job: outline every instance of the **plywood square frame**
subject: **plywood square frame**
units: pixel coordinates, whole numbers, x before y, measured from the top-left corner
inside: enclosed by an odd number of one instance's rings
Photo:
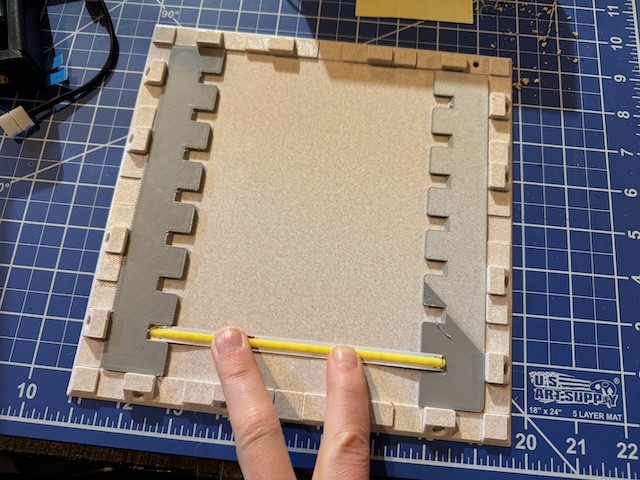
[[[373,204],[377,213],[395,196],[396,206],[405,200],[395,183],[380,180],[394,178],[387,164],[390,153],[423,152],[423,171],[403,171],[405,185],[419,180],[423,203],[411,206],[415,225],[415,207],[422,217],[424,231],[446,230],[446,221],[436,215],[428,215],[427,191],[446,187],[452,179],[428,173],[429,152],[433,147],[447,147],[448,139],[431,133],[429,128],[433,109],[449,107],[432,93],[435,72],[446,72],[486,78],[489,93],[487,144],[477,146],[487,150],[486,318],[484,319],[485,408],[479,413],[417,403],[419,375],[382,367],[366,367],[371,390],[372,429],[396,434],[508,446],[510,444],[511,366],[511,60],[449,53],[195,29],[157,25],[139,93],[84,327],[68,389],[70,395],[225,414],[224,397],[207,349],[197,347],[172,346],[163,376],[141,375],[134,372],[109,371],[100,365],[105,345],[109,342],[109,316],[114,303],[122,260],[126,257],[127,230],[132,224],[164,78],[172,73],[166,66],[172,47],[225,48],[227,57],[222,78],[205,77],[204,82],[218,85],[222,95],[216,113],[199,112],[197,120],[214,126],[212,148],[205,152],[190,152],[189,161],[203,163],[208,171],[202,191],[182,194],[182,201],[197,206],[200,215],[194,235],[173,235],[173,243],[190,251],[191,259],[186,276],[178,280],[164,280],[164,291],[177,293],[183,303],[176,324],[185,327],[213,330],[230,323],[254,333],[291,337],[292,323],[256,332],[263,312],[255,312],[256,322],[231,317],[238,298],[219,311],[215,325],[205,321],[211,315],[211,302],[205,297],[210,280],[220,289],[226,279],[234,292],[241,290],[246,299],[259,297],[266,283],[272,286],[276,277],[256,277],[246,284],[234,284],[229,277],[204,276],[198,258],[205,258],[196,250],[201,244],[206,251],[213,237],[209,202],[214,197],[219,205],[233,192],[228,183],[219,193],[215,169],[225,167],[215,159],[230,156],[237,159],[238,146],[226,132],[254,131],[262,125],[269,125],[270,147],[280,144],[291,147],[293,137],[305,159],[317,157],[334,163],[318,167],[325,176],[343,173],[350,167],[346,154],[358,155],[353,146],[358,138],[336,136],[336,123],[349,128],[371,121],[371,128],[380,127],[384,142],[375,143],[380,152],[379,168],[368,190],[348,191],[352,184],[328,191],[337,198],[361,195],[362,207],[353,215],[331,220],[334,233],[324,228],[282,241],[281,251],[319,236],[318,242],[357,239],[358,244],[344,251],[346,259],[355,257],[372,222],[359,223]],[[324,364],[322,360],[306,359],[292,365],[292,358],[260,354],[259,363],[282,420],[320,425],[324,417]],[[328,319],[319,338],[318,321],[308,322],[308,328],[296,331],[296,338],[372,345],[378,347],[419,349],[419,332],[407,332],[395,322],[377,333],[378,328],[342,328],[340,318]],[[308,108],[314,97],[294,98],[283,81],[299,80],[313,70],[307,89],[322,98],[320,87],[335,86],[343,108],[323,113],[329,121],[323,124],[304,124],[304,116],[293,116],[293,124],[276,107],[290,102],[295,111]],[[370,290],[376,282],[352,289],[352,273],[341,284],[338,277],[320,278],[314,299],[324,297],[348,309],[351,304],[363,308],[357,293]],[[257,181],[264,202],[265,185],[275,187],[293,158],[282,153],[281,164],[266,161],[226,178],[262,173]],[[272,271],[289,280],[301,271],[280,268],[271,249],[265,264],[250,264],[246,250],[238,249],[230,256],[219,255],[216,260],[261,269],[262,276]],[[245,78],[263,78],[262,98],[253,91],[248,93],[245,109],[231,111],[226,99],[245,73]],[[270,190],[283,201],[280,206],[296,209],[291,218],[299,218],[306,210],[325,217],[332,201],[298,205],[286,202],[302,192]],[[407,221],[404,209],[396,212],[399,222],[391,222],[392,216],[383,217],[390,224],[376,231],[378,237],[390,235]],[[247,234],[246,225],[234,232],[231,210],[215,219],[224,219],[233,243]],[[438,322],[440,312],[417,303],[415,307],[426,322]],[[241,136],[247,158],[256,159],[259,151],[248,135]],[[330,186],[317,178],[298,178],[298,185],[317,189]],[[422,274],[439,274],[443,263],[424,261]],[[411,109],[413,94],[425,102],[416,117]],[[377,289],[374,303],[378,308],[390,302]],[[277,116],[259,106],[269,97]],[[245,214],[260,196],[244,200]],[[334,299],[341,289],[348,292],[342,303]],[[300,310],[310,315],[315,305],[303,304]],[[415,123],[424,123],[424,132],[415,135]],[[312,141],[330,134],[333,142]],[[285,301],[271,315],[282,314]],[[295,287],[295,281],[272,295]],[[297,259],[311,260],[308,251]],[[266,219],[260,227],[267,228],[271,219]],[[335,283],[341,288],[325,291]]]

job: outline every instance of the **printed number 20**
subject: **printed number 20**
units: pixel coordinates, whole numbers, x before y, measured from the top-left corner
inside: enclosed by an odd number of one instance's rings
[[[537,437],[533,434],[527,434],[520,432],[515,434],[516,442],[515,449],[533,451],[537,448]]]

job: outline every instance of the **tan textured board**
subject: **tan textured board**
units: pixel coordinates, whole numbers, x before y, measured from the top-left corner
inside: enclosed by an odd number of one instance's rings
[[[173,45],[226,48],[226,62],[221,77],[205,76],[204,83],[215,83],[220,92],[216,113],[199,113],[196,120],[212,124],[213,136],[209,152],[191,152],[189,160],[203,163],[207,174],[198,193],[182,193],[181,201],[196,205],[199,217],[194,235],[173,235],[173,245],[188,249],[189,261],[185,278],[164,281],[163,291],[179,294],[181,307],[175,326],[213,331],[227,325],[239,326],[250,334],[418,351],[420,344],[421,322],[437,320],[437,314],[422,305],[423,277],[434,267],[424,259],[425,231],[444,227],[425,213],[429,188],[443,185],[446,179],[429,176],[429,149],[448,140],[431,135],[432,110],[447,105],[433,95],[434,72],[442,69],[487,76],[490,93],[489,145],[477,145],[488,152],[486,201],[488,205],[487,236],[486,396],[484,412],[474,413],[418,405],[418,372],[367,365],[374,430],[421,437],[435,437],[480,443],[506,444],[510,442],[511,285],[504,282],[511,272],[511,63],[506,59],[193,29],[158,26],[154,35],[106,231],[105,241],[69,386],[68,394],[224,414],[224,399],[208,348],[172,345],[164,375],[157,377],[103,370],[100,365],[104,344],[109,341],[108,323],[141,179],[144,175],[154,118]],[[281,419],[320,425],[324,416],[325,360],[258,354],[260,366]]]
[[[356,15],[367,17],[382,17],[462,23],[469,24],[473,23],[474,0],[390,0],[356,0]]]

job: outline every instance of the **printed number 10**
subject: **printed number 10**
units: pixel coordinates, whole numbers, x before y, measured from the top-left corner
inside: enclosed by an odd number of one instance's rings
[[[37,392],[37,384],[33,383],[26,384],[26,382],[23,382],[18,385],[18,397],[20,398],[33,399]]]

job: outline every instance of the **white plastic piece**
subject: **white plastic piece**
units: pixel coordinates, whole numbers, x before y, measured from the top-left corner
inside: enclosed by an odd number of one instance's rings
[[[511,183],[511,149],[508,142],[498,141],[490,141],[488,150],[489,156],[488,185],[491,190],[505,191],[509,190]],[[491,93],[490,102],[493,95]]]
[[[368,59],[368,46],[363,44],[354,44],[346,43],[343,45],[342,56],[342,62],[361,63],[367,63]]]
[[[83,335],[78,345],[78,348],[76,352],[76,360],[82,367],[96,368],[96,369],[100,368],[102,353],[104,349],[104,342],[99,340],[87,337]]]
[[[492,119],[504,120],[508,120],[510,116],[510,112],[509,103],[508,99],[504,93],[500,92],[491,92],[489,100],[489,117]]]
[[[424,429],[423,416],[423,409],[416,405],[395,404],[394,415],[394,427],[397,431],[410,432],[417,435],[422,434]]]
[[[506,377],[509,370],[507,359],[504,355],[497,353],[489,352],[485,354],[485,381],[488,383],[504,385],[507,379]]]
[[[415,51],[408,49],[398,49],[393,56],[393,65],[398,67],[411,68],[416,68],[417,55]]]
[[[31,118],[21,105],[0,116],[0,126],[8,136],[12,138],[21,133],[28,130],[35,125]]]
[[[123,390],[126,398],[130,398],[136,401],[140,401],[143,399],[151,400],[155,391],[156,383],[156,377],[152,375],[147,375],[129,372],[124,374]]]
[[[487,270],[487,293],[492,295],[496,295],[503,296],[507,294],[508,278],[508,274],[505,268],[489,266]]]
[[[509,182],[510,172],[509,165],[501,163],[495,162],[489,162],[488,179],[488,185],[490,189],[494,190],[503,191],[507,191],[510,187],[510,180]]]
[[[198,30],[196,37],[196,41],[197,45],[201,47],[216,48],[224,48],[224,33],[218,31],[208,30]]]
[[[464,72],[468,70],[468,62],[466,56],[454,53],[442,53],[441,60],[441,68],[444,70],[457,71]]]
[[[134,127],[133,131],[129,137],[129,143],[128,141],[127,151],[131,153],[143,154],[147,153],[149,148],[151,136],[151,129],[144,127]]]
[[[290,56],[288,57],[296,56],[296,42],[294,38],[286,37],[275,37],[269,39],[267,43],[269,54],[276,56]]]
[[[101,369],[96,395],[100,397],[113,399],[117,401],[125,401],[123,386],[124,382],[124,373]]]
[[[430,407],[425,407],[423,421],[425,434],[429,436],[436,436],[441,437],[446,436],[450,436],[453,432],[456,426],[456,411],[451,409],[434,408]]]
[[[154,45],[161,46],[171,46],[174,44],[176,36],[176,28],[172,26],[159,25],[154,29],[153,40]]]
[[[392,427],[394,422],[394,405],[389,402],[382,402],[374,401],[370,403],[370,408],[372,417],[374,420],[375,425],[383,427]]]
[[[19,126],[13,119],[10,112],[8,112],[0,116],[0,126],[8,136],[12,138],[22,132]]]
[[[10,111],[12,118],[23,131],[25,131],[34,126],[34,123],[28,114],[21,105]]]
[[[483,419],[483,435],[484,441],[491,441],[508,443],[510,436],[510,419],[508,415],[492,414],[484,414]]]
[[[145,72],[144,84],[152,86],[163,86],[167,70],[167,65],[165,61],[157,59],[150,62]]]
[[[93,308],[88,314],[85,319],[83,330],[83,335],[91,338],[102,339],[106,338],[110,321],[111,312],[106,309]]]
[[[367,49],[367,63],[374,65],[388,66],[392,65],[394,56],[394,51],[392,47],[376,45],[369,45]]]
[[[99,368],[94,368],[82,366],[74,369],[72,373],[68,390],[71,394],[94,393],[97,387],[99,375]]]
[[[118,254],[122,255],[126,249],[126,245],[128,237],[128,229],[123,226],[115,226],[108,230],[106,235],[106,239],[105,252],[114,254]]]

